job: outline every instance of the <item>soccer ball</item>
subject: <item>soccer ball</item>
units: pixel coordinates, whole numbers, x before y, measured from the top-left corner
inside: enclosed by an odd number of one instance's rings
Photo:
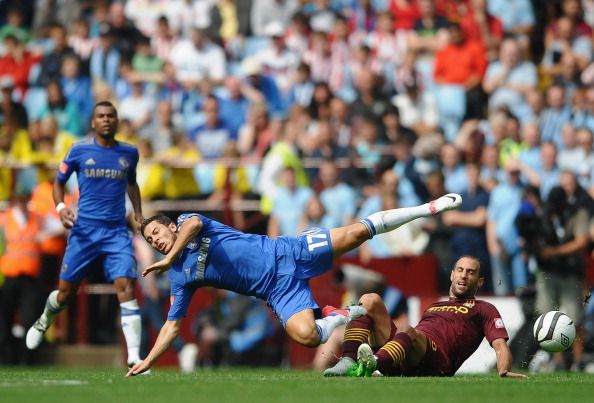
[[[544,350],[551,352],[559,352],[567,350],[572,344],[575,338],[576,330],[572,319],[561,311],[549,311],[538,318],[535,322],[533,332],[535,339]]]

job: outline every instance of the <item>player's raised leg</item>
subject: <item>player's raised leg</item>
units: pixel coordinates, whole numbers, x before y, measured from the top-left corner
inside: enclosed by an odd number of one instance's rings
[[[442,196],[437,199],[419,206],[387,210],[375,213],[357,223],[351,225],[330,230],[330,235],[334,251],[334,256],[337,257],[359,246],[367,240],[378,234],[391,231],[415,219],[438,214],[442,212],[452,210],[457,208],[461,205],[462,199],[460,195],[452,193]]]
[[[26,335],[26,345],[28,349],[32,350],[37,348],[42,343],[45,333],[57,316],[68,304],[75,296],[80,284],[79,282],[71,282],[60,279],[58,290],[55,290],[51,292],[46,301],[45,308],[41,315],[29,329]]]
[[[124,277],[114,279],[117,296],[120,303],[121,313],[121,324],[127,346],[128,355],[127,359],[128,367],[140,361],[141,323],[140,309],[137,301],[135,298],[135,279]]]

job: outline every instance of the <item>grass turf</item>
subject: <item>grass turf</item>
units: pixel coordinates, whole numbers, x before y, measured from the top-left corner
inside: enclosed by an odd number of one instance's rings
[[[19,403],[72,402],[81,403],[158,402],[165,403],[192,402],[229,402],[233,403],[274,402],[318,403],[331,402],[370,402],[374,403],[387,402],[441,402],[469,403],[474,402],[524,402],[561,402],[565,403],[594,401],[594,375],[567,373],[533,375],[529,380],[501,379],[493,375],[458,376],[451,378],[324,378],[317,372],[271,369],[234,369],[202,370],[190,375],[183,375],[173,370],[158,368],[149,376],[123,378],[123,370],[104,369],[38,368],[0,368],[0,403]]]

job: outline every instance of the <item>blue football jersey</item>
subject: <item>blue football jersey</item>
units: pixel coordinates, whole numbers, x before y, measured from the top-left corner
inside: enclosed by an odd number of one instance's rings
[[[241,294],[254,296],[265,299],[273,285],[276,271],[275,266],[275,245],[274,241],[265,236],[245,233],[198,214],[183,214],[178,217],[178,228],[187,217],[198,216],[204,224],[200,233],[189,243],[169,270],[169,275],[173,288],[182,287],[189,283],[193,283],[199,286],[210,286],[230,290]]]
[[[70,149],[65,159],[60,165],[57,180],[64,185],[72,173],[76,171],[80,196],[78,207],[78,217],[109,222],[125,222],[125,196],[128,184],[136,183],[136,168],[139,158],[138,149],[128,144],[119,142],[113,147],[103,147],[93,139],[74,144]]]

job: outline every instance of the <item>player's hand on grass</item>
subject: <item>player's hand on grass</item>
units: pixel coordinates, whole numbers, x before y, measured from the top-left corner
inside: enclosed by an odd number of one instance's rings
[[[499,376],[506,378],[513,378],[524,379],[528,379],[528,376],[524,375],[525,374],[516,373],[509,371],[507,371],[502,374]]]
[[[59,212],[61,222],[63,226],[67,229],[71,229],[74,225],[74,223],[76,219],[76,217],[74,213],[70,208],[66,207],[65,207]]]
[[[164,259],[156,262],[149,266],[142,272],[142,276],[144,277],[148,275],[150,273],[154,271],[164,272],[170,269],[172,262],[168,259],[166,258]]]
[[[150,369],[150,365],[147,360],[144,360],[137,363],[127,372],[126,377],[135,376],[141,374],[149,369]]]

